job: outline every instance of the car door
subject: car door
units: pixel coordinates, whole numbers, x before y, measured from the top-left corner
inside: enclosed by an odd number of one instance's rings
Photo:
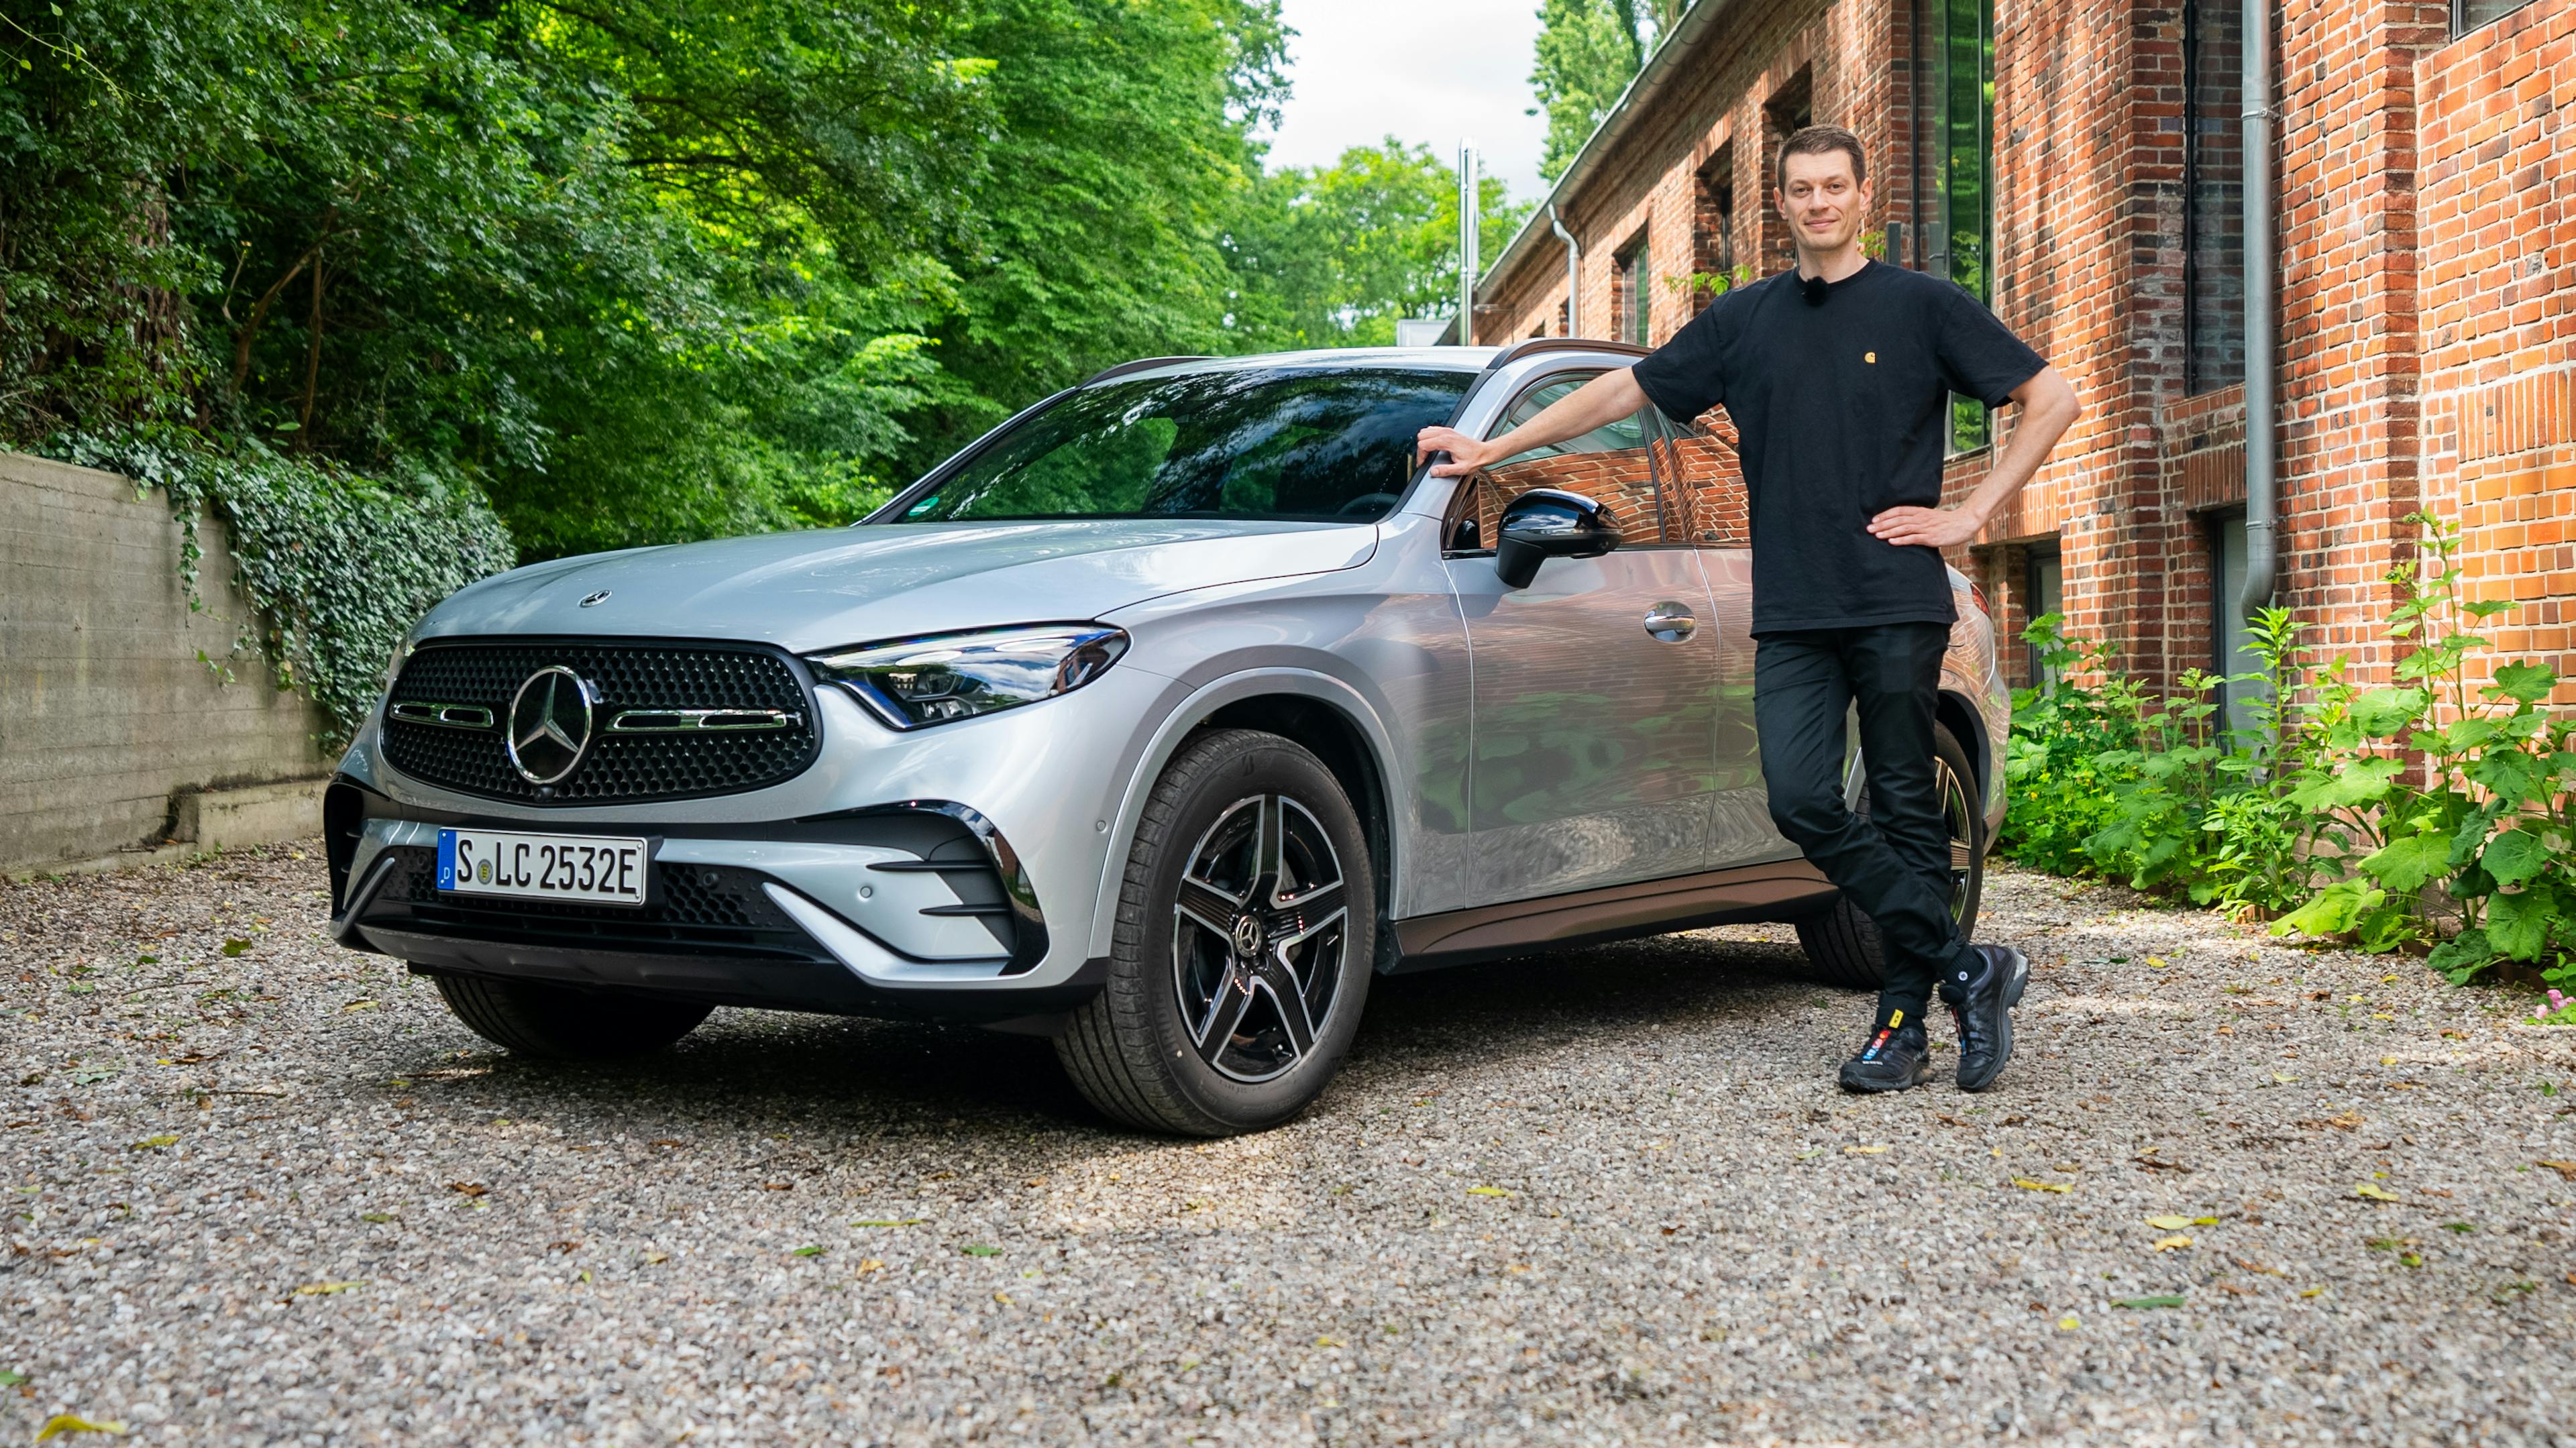
[[[1712,609],[1699,551],[1678,534],[1657,473],[1655,423],[1644,411],[1583,437],[1507,460],[1465,480],[1444,519],[1445,562],[1465,620],[1472,682],[1469,790],[1472,846],[1469,875],[1478,904],[1517,900],[1695,872],[1706,856],[1715,713],[1721,674],[1706,624]],[[1619,547],[1596,559],[1548,559],[1527,588],[1507,589],[1496,576],[1492,550],[1502,509],[1514,496],[1537,486],[1578,491],[1609,507],[1623,534]],[[1491,431],[1505,431],[1596,375],[1598,369],[1535,378],[1507,406]]]
[[[1751,633],[1751,572],[1748,498],[1729,427],[1718,413],[1684,425],[1657,416],[1657,459],[1681,533],[1701,561],[1714,605],[1706,628],[1718,677],[1712,713],[1709,848],[1703,868],[1715,869],[1793,857],[1798,853],[1771,824],[1760,764],[1753,706],[1755,645]]]

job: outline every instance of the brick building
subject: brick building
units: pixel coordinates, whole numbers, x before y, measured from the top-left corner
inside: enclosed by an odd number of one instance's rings
[[[1956,563],[1980,582],[2007,629],[2059,607],[2077,632],[2117,643],[2130,666],[2157,677],[2214,664],[2242,639],[2231,600],[2246,568],[2241,0],[1696,0],[1549,198],[1580,250],[1573,322],[1584,334],[1660,343],[1727,281],[1791,263],[1766,168],[1781,136],[1812,119],[1850,126],[1871,150],[1875,240],[1887,261],[1946,274],[1981,296],[2072,380],[2087,410],[2042,474]],[[2278,600],[2365,678],[2386,678],[2385,572],[2408,552],[2405,514],[2426,507],[2461,525],[2474,595],[2520,602],[2490,630],[2502,650],[2575,670],[2576,547],[2566,518],[2576,501],[2576,0],[2277,0]],[[1568,257],[1545,204],[1479,283],[1475,339],[1490,343],[1568,330]],[[1973,487],[1988,464],[1995,418],[1964,402],[1952,415],[1951,489]]]

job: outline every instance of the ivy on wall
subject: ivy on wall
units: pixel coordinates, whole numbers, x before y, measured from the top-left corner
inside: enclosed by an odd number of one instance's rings
[[[183,530],[182,582],[192,608],[202,609],[198,516],[210,510],[229,533],[236,583],[258,614],[239,628],[232,653],[253,655],[270,667],[277,688],[299,690],[322,707],[328,721],[321,744],[337,750],[364,722],[380,695],[388,662],[407,630],[435,603],[467,584],[515,565],[516,549],[508,530],[475,485],[422,468],[392,477],[370,478],[249,442],[229,451],[160,443],[134,435],[117,438],[65,433],[45,448],[57,459],[124,473],[142,489],[161,488]],[[200,653],[228,680],[231,662]]]

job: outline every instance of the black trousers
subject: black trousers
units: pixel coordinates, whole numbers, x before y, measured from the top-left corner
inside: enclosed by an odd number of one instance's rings
[[[1935,705],[1949,628],[1938,623],[1905,623],[1765,636],[1756,640],[1755,709],[1761,762],[1774,824],[1879,928],[1887,965],[1879,1021],[1902,1009],[1908,1021],[1921,1019],[1936,982],[1952,997],[1957,968],[1978,968],[1950,911],[1949,833],[1935,783]],[[1868,818],[1856,817],[1844,804],[1845,716],[1855,704],[1869,803]]]

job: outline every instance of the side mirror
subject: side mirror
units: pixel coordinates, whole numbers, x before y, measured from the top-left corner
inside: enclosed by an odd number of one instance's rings
[[[1608,508],[1588,497],[1570,491],[1542,488],[1520,494],[1504,507],[1500,520],[1496,562],[1498,578],[1507,588],[1526,588],[1534,579],[1542,560],[1552,557],[1587,558],[1604,555],[1617,547],[1620,532]]]

